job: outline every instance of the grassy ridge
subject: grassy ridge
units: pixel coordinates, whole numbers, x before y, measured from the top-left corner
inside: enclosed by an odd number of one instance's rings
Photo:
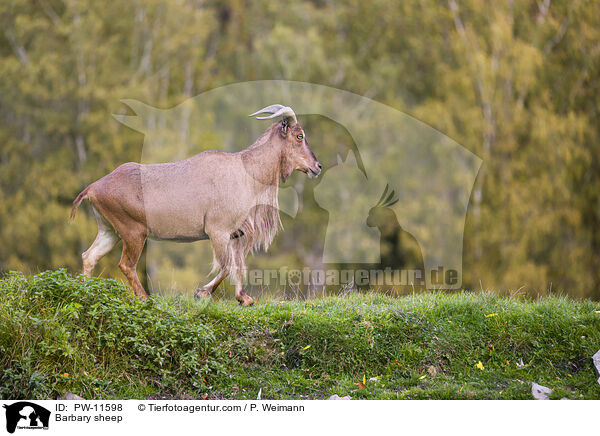
[[[600,348],[600,303],[555,297],[534,301],[503,298],[490,293],[428,294],[399,298],[371,294],[303,301],[267,301],[250,308],[239,307],[235,301],[196,301],[187,297],[157,297],[144,304],[134,298],[128,288],[112,280],[76,278],[61,270],[28,277],[13,273],[0,280],[0,398],[54,398],[69,391],[87,398],[255,398],[261,389],[263,398],[323,398],[335,393],[360,398],[482,398],[497,399],[531,398],[531,381],[554,389],[553,398],[600,398],[600,388],[590,357]],[[364,378],[365,386],[357,387]]]

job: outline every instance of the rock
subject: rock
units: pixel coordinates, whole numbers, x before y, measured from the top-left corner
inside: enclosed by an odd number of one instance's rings
[[[57,399],[62,400],[83,400],[85,399],[75,394],[68,392],[65,395]]]
[[[594,354],[592,358],[593,360],[594,365],[599,376],[600,374],[600,350],[598,350],[598,352]],[[597,379],[598,383],[600,384],[600,378]]]
[[[331,396],[326,400],[351,400],[352,397],[349,395],[347,395],[343,397],[341,397],[336,394],[335,394]]]
[[[538,384],[534,382],[533,384],[532,382],[532,393],[534,397],[535,398],[539,400],[549,400],[549,397],[552,393],[552,389],[546,387]]]

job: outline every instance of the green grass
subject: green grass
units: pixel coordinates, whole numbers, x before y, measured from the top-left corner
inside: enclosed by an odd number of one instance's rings
[[[234,301],[195,300],[184,296],[156,297],[145,303],[138,301],[126,286],[112,280],[71,277],[64,269],[27,277],[14,272],[0,280],[0,398],[52,399],[71,391],[88,399],[158,398],[255,398],[261,389],[263,399],[326,398],[333,394],[368,399],[530,399],[532,381],[554,389],[552,398],[600,399],[600,388],[591,358],[600,347],[600,303],[555,297],[533,300],[500,297],[492,293],[430,293],[408,297],[394,298],[373,293],[302,301],[262,301],[250,308],[241,307]],[[357,383],[367,381],[360,389]]]

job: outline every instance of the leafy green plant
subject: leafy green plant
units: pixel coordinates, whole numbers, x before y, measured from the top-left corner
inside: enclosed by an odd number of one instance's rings
[[[154,297],[142,304],[128,287],[112,280],[71,276],[64,270],[45,272],[29,277],[13,272],[0,280],[0,398],[55,398],[70,390],[86,398],[253,398],[262,390],[262,398],[322,398],[334,394],[368,399],[469,398],[528,399],[532,381],[550,387],[562,398],[600,398],[600,388],[590,357],[600,348],[600,304],[555,297],[536,300],[503,298],[491,293],[433,293],[397,298],[368,293],[303,301],[264,301],[248,309],[228,300],[197,300],[182,296]]]

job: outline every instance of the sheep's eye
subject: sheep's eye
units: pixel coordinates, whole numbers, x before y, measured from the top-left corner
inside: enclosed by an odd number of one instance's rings
[[[302,134],[298,134],[300,135],[297,135],[297,138],[300,142],[303,138],[303,135]]]

